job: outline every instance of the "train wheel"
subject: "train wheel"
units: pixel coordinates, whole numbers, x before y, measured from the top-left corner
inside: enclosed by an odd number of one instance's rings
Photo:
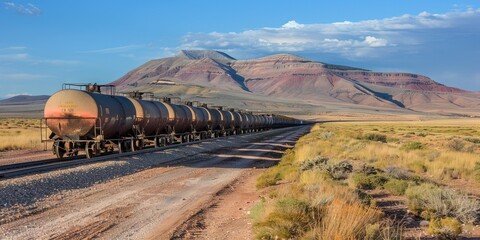
[[[65,147],[65,142],[59,141],[58,140],[53,143],[53,150],[57,158],[62,159],[64,156],[66,152]]]
[[[122,148],[124,152],[128,152],[131,151],[131,141],[126,140],[128,141],[123,141],[122,144]]]
[[[93,158],[97,153],[96,144],[93,142],[87,142],[85,146],[86,157],[89,158]]]

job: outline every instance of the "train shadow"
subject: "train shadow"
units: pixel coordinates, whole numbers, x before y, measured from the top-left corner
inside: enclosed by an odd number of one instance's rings
[[[180,150],[174,149],[170,151],[161,151],[148,154],[151,156],[144,156],[144,158],[154,158],[158,160],[158,162],[155,167],[179,167],[179,166],[195,168],[245,168],[261,168],[273,166],[279,162],[286,150],[293,148],[293,143],[297,141],[278,141],[274,143],[266,142],[255,142],[248,145],[247,147],[233,148],[229,146],[220,147],[213,150],[203,149],[201,144],[189,147],[200,151],[200,153],[189,154],[189,149],[184,149]],[[184,154],[186,155],[177,160],[167,160],[169,155],[174,156]],[[225,146],[230,144],[233,142],[226,142]]]

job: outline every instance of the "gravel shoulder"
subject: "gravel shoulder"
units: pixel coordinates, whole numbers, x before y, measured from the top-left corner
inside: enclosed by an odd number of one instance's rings
[[[87,165],[74,168],[14,179],[0,181],[0,238],[5,239],[160,239],[170,238],[177,228],[201,210],[210,207],[227,187],[236,182],[242,182],[252,169],[265,167],[278,161],[282,151],[289,147],[302,135],[309,131],[309,125],[285,129],[278,129],[266,132],[226,138],[165,151],[120,158],[111,161]]]

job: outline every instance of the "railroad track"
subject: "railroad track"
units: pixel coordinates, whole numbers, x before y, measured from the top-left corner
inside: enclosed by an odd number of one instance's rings
[[[6,179],[14,178],[24,176],[46,172],[62,169],[74,167],[76,166],[90,164],[115,159],[121,157],[126,157],[141,154],[159,151],[206,142],[213,141],[217,139],[227,138],[233,136],[227,136],[223,137],[219,137],[210,139],[206,139],[170,145],[162,147],[148,148],[131,152],[117,153],[104,155],[88,159],[83,156],[68,157],[63,159],[59,159],[55,158],[35,161],[11,164],[0,166],[0,181]],[[264,133],[266,131],[247,134],[250,135]],[[294,128],[295,127],[290,127],[286,129]]]

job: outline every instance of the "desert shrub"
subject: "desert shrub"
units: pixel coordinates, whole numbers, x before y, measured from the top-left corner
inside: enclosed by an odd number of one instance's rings
[[[466,152],[473,153],[476,151],[477,147],[477,145],[475,144],[469,144],[465,146],[463,150]]]
[[[275,208],[264,220],[254,224],[254,228],[257,239],[289,239],[301,236],[309,229],[310,224],[318,220],[323,214],[325,208],[312,208],[307,202],[293,198],[284,198],[277,201]]]
[[[384,176],[377,174],[367,175],[363,173],[357,173],[353,175],[352,180],[356,188],[367,190],[372,189],[383,186],[388,180],[388,178]]]
[[[403,195],[408,187],[409,184],[408,181],[395,179],[391,179],[383,185],[384,188],[390,192],[396,195]]]
[[[461,178],[461,174],[460,170],[459,170],[455,168],[444,168],[442,171],[442,177],[447,177],[449,179],[457,179]]]
[[[342,161],[337,164],[334,165],[329,168],[329,172],[332,178],[336,180],[343,179],[345,179],[349,176],[347,175],[353,171],[353,166],[347,161]]]
[[[268,171],[258,177],[256,185],[257,189],[258,189],[274,185],[276,185],[278,181],[280,181],[282,178],[280,173],[275,171]]]
[[[393,166],[389,166],[385,168],[385,174],[390,177],[397,179],[404,180],[406,180],[410,178],[412,174],[409,171],[399,167]]]
[[[462,233],[462,226],[460,222],[453,218],[443,218],[439,219],[435,219],[433,220],[429,223],[428,233],[436,236],[440,239],[455,239],[459,236],[458,235]]]
[[[380,236],[381,229],[379,223],[374,223],[376,224],[369,224],[366,226],[365,235],[365,240],[374,240],[381,239]]]
[[[360,189],[356,189],[354,190],[358,197],[358,198],[363,205],[368,206],[373,205],[373,199],[372,195],[369,194]]]
[[[462,151],[465,145],[465,144],[462,139],[454,138],[447,143],[447,147],[451,150],[456,151]]]
[[[410,187],[406,189],[405,194],[409,201],[408,204],[408,208],[415,214],[419,216],[422,212],[423,211],[427,209],[427,204],[424,195],[428,194],[432,194],[440,189],[432,184],[427,184],[429,183],[425,184],[422,184],[418,186],[416,186]]]
[[[409,209],[416,214],[425,218],[431,218],[453,217],[465,223],[471,223],[475,221],[477,217],[477,211],[480,210],[480,205],[478,201],[462,193],[446,188],[442,188],[428,183],[410,187],[404,192],[409,201]]]
[[[374,141],[386,143],[387,141],[387,136],[383,134],[375,133],[367,133],[362,136],[362,139],[372,141]]]
[[[365,164],[363,164],[360,170],[360,172],[366,175],[378,174],[377,173],[379,172],[375,167]]]
[[[419,132],[421,133],[417,133],[416,135],[421,137],[425,137],[429,134],[425,132]]]
[[[480,138],[465,138],[464,140],[472,143],[479,144],[480,144]]]
[[[424,146],[421,142],[411,141],[412,142],[407,142],[403,144],[402,145],[400,148],[402,150],[410,151],[411,150],[419,150],[424,148]]]
[[[322,156],[318,156],[311,160],[309,160],[303,161],[300,166],[300,170],[303,171],[312,170],[310,169],[318,168],[322,169],[326,167],[329,159],[330,158]]]
[[[365,235],[364,240],[377,240],[382,239],[395,240],[399,240],[403,239],[402,236],[403,231],[402,230],[402,226],[389,219],[386,220],[381,222],[379,222],[372,224],[368,224],[365,229]]]
[[[353,166],[347,161],[342,161],[337,164],[329,164],[327,157],[319,156],[312,160],[302,162],[300,166],[300,171],[305,171],[317,169],[326,173],[332,178],[336,180],[342,179],[346,179],[348,177],[348,173],[351,173],[353,170]]]

